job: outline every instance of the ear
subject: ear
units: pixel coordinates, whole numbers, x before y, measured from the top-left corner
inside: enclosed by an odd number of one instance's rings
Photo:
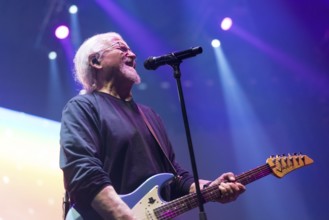
[[[88,58],[89,60],[89,65],[97,69],[101,69],[102,68],[99,58],[99,54],[97,53],[92,55]]]

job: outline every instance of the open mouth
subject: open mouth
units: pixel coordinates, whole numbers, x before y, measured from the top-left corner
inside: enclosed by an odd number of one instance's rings
[[[136,64],[134,60],[126,60],[125,63],[126,65],[131,67],[135,68]]]

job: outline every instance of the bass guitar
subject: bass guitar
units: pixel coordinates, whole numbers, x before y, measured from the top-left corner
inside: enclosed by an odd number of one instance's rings
[[[169,202],[163,200],[160,195],[161,186],[162,186],[173,178],[173,174],[167,173],[163,173],[152,176],[148,179],[133,192],[121,196],[124,202],[131,208],[138,219],[147,220],[167,220],[172,219],[198,206],[198,201],[196,193],[189,194]],[[265,164],[256,168],[236,176],[236,181],[246,185],[270,174],[280,178],[297,169],[313,163],[313,160],[306,155],[299,154],[289,155],[272,156],[267,159]],[[92,210],[79,210],[73,206],[70,209],[66,217],[66,220],[89,220],[102,219]],[[215,200],[221,196],[221,195],[217,185],[201,190],[201,192],[205,203]]]

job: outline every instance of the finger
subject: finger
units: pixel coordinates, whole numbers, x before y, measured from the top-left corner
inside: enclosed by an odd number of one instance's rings
[[[227,190],[225,186],[223,185],[225,184],[221,184],[220,186],[219,184],[219,189],[221,193],[221,197],[222,197],[226,196],[224,195],[227,194]]]
[[[224,196],[228,196],[228,195],[233,193],[233,189],[231,187],[229,183],[221,183],[220,186],[221,191],[223,195]]]
[[[240,191],[240,187],[239,184],[235,183],[230,183],[230,185],[231,189],[235,192],[239,192]]]
[[[235,182],[236,180],[235,176],[232,172],[228,172],[227,175],[227,179],[231,182]]]
[[[236,179],[235,175],[231,172],[227,173],[225,173],[224,180],[226,182],[235,182],[236,180]]]
[[[242,184],[241,183],[237,183],[237,185],[239,188],[241,192],[242,192],[246,191],[246,187]]]
[[[221,194],[219,198],[218,199],[219,202],[223,203],[227,203],[236,199],[236,196],[228,190],[230,189],[222,186],[220,186]]]
[[[245,191],[245,187],[241,183],[235,182],[234,183],[228,182],[223,182],[219,185],[219,189],[221,193],[220,198],[219,196],[218,201],[222,203],[227,203],[236,200],[239,196],[239,195]]]

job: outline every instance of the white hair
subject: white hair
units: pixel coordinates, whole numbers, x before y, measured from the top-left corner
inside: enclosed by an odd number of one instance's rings
[[[75,79],[82,85],[84,90],[88,93],[93,92],[96,88],[96,81],[94,72],[93,68],[89,65],[90,59],[90,55],[95,54],[109,46],[109,45],[114,38],[118,38],[123,39],[118,33],[112,32],[107,33],[99,34],[95,35],[84,41],[84,43],[80,46],[75,55],[74,60],[75,71],[74,72]]]

